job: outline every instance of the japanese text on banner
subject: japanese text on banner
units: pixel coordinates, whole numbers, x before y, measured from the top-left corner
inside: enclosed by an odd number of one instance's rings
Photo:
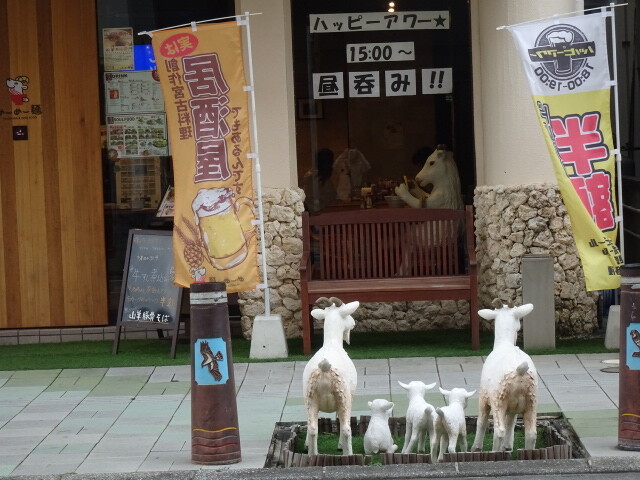
[[[618,229],[617,223],[616,178],[613,140],[610,113],[610,78],[607,55],[605,17],[595,14],[507,27],[516,42],[532,93],[538,116],[549,151],[561,193],[571,219],[575,242],[583,265],[587,290],[619,288],[622,258],[616,244]]]
[[[242,89],[245,85],[240,28],[235,22],[197,26],[197,30],[187,28],[155,32],[153,42],[163,94],[166,100],[167,118],[173,155],[175,194],[174,235],[173,242],[176,283],[185,287],[194,282],[211,281],[225,282],[229,293],[254,289],[258,282],[256,239],[252,175],[252,162],[246,157],[250,150],[247,93]]]

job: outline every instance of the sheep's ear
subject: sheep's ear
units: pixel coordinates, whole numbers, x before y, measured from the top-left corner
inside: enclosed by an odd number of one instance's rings
[[[469,398],[475,394],[476,392],[476,390],[474,390],[470,392],[466,392],[465,396],[468,398]]]
[[[433,383],[428,385],[426,385],[426,389],[429,390],[433,389],[436,385],[436,382]]]
[[[315,319],[322,320],[325,318],[325,310],[323,309],[313,309],[311,312],[311,314]]]
[[[403,383],[399,381],[398,382],[398,383],[403,389],[408,390],[409,388],[409,386],[408,385]]]
[[[394,408],[394,404],[393,402],[389,402],[387,407],[386,410],[390,410]]]
[[[487,320],[492,320],[496,318],[497,314],[495,310],[487,309],[482,309],[478,311],[478,314],[483,318]]]
[[[514,314],[517,318],[521,318],[529,314],[533,309],[533,304],[529,303],[515,308]]]
[[[358,301],[354,301],[343,305],[339,307],[340,313],[344,315],[350,315],[354,313],[357,309],[359,307],[359,303]]]
[[[448,397],[450,395],[451,391],[446,390],[441,387],[439,387],[440,393],[445,396]]]
[[[374,402],[370,401],[368,403],[369,408],[371,409],[373,403]]]

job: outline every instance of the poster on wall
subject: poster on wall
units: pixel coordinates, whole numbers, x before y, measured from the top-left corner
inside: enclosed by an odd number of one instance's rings
[[[205,25],[154,32],[152,41],[165,100],[173,153],[175,197],[174,212],[174,259],[176,284],[187,287],[194,282],[213,281],[224,282],[229,293],[255,289],[259,281],[258,272],[254,200],[248,107],[240,27],[236,21]]]
[[[134,70],[133,33],[133,27],[126,27],[124,28],[104,28],[102,32],[103,34],[103,47],[104,67],[105,71],[130,70]]]
[[[164,103],[158,75],[156,69],[147,71],[119,72],[105,72],[104,77],[106,110],[107,114],[156,112],[164,112]]]
[[[137,115],[107,115],[106,119],[107,135],[107,147],[111,157],[134,157],[165,156],[169,155],[165,114],[139,114]]]

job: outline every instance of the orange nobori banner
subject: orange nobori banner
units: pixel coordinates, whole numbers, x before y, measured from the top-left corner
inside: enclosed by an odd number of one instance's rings
[[[155,32],[152,41],[165,102],[173,158],[175,197],[173,248],[176,284],[186,287],[195,282],[210,281],[225,282],[229,293],[254,289],[259,284],[256,229],[252,222],[255,218],[252,160],[247,156],[250,152],[249,112],[242,52],[241,27],[235,22],[199,25],[196,31],[190,27]]]

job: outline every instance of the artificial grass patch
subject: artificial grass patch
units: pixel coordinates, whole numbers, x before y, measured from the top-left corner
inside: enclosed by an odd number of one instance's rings
[[[342,451],[338,447],[339,434],[335,433],[325,433],[318,433],[318,454],[342,455]],[[524,449],[524,430],[521,428],[516,428],[514,435],[514,447],[510,457],[515,461],[517,458],[517,449]],[[352,449],[354,455],[365,454],[364,449],[364,436],[354,434],[352,437]],[[306,439],[306,428],[303,428],[296,437],[295,444],[295,452],[306,454],[307,450],[304,444]],[[546,441],[546,437],[543,427],[538,427],[535,449],[544,448],[549,446]],[[484,436],[483,451],[492,451],[493,436],[489,433]],[[394,442],[398,447],[395,453],[401,453],[404,443],[404,436],[393,436]],[[381,465],[380,454],[373,454],[371,465]],[[468,448],[471,448],[475,438],[475,433],[467,433]],[[428,438],[426,444],[427,454],[429,449],[429,439]],[[460,445],[456,451],[460,451]]]
[[[91,341],[14,345],[0,346],[0,371],[143,366],[184,365],[191,363],[189,340],[178,340],[176,359],[169,358],[170,340],[166,339],[120,340],[119,354],[111,355],[113,341]],[[458,357],[486,355],[490,352],[493,344],[493,333],[481,331],[481,348],[475,351],[470,348],[470,334],[468,330],[434,330],[411,332],[354,332],[351,336],[351,345],[344,345],[352,359],[424,357]],[[604,348],[604,338],[595,337],[587,339],[557,339],[555,350],[528,350],[529,354],[611,353],[617,351]],[[256,362],[249,358],[250,341],[242,338],[232,338],[233,359],[235,363]],[[309,356],[302,355],[302,342],[300,338],[288,340],[289,358],[271,361],[307,361]],[[322,338],[317,334],[314,339],[314,351],[321,346]]]

